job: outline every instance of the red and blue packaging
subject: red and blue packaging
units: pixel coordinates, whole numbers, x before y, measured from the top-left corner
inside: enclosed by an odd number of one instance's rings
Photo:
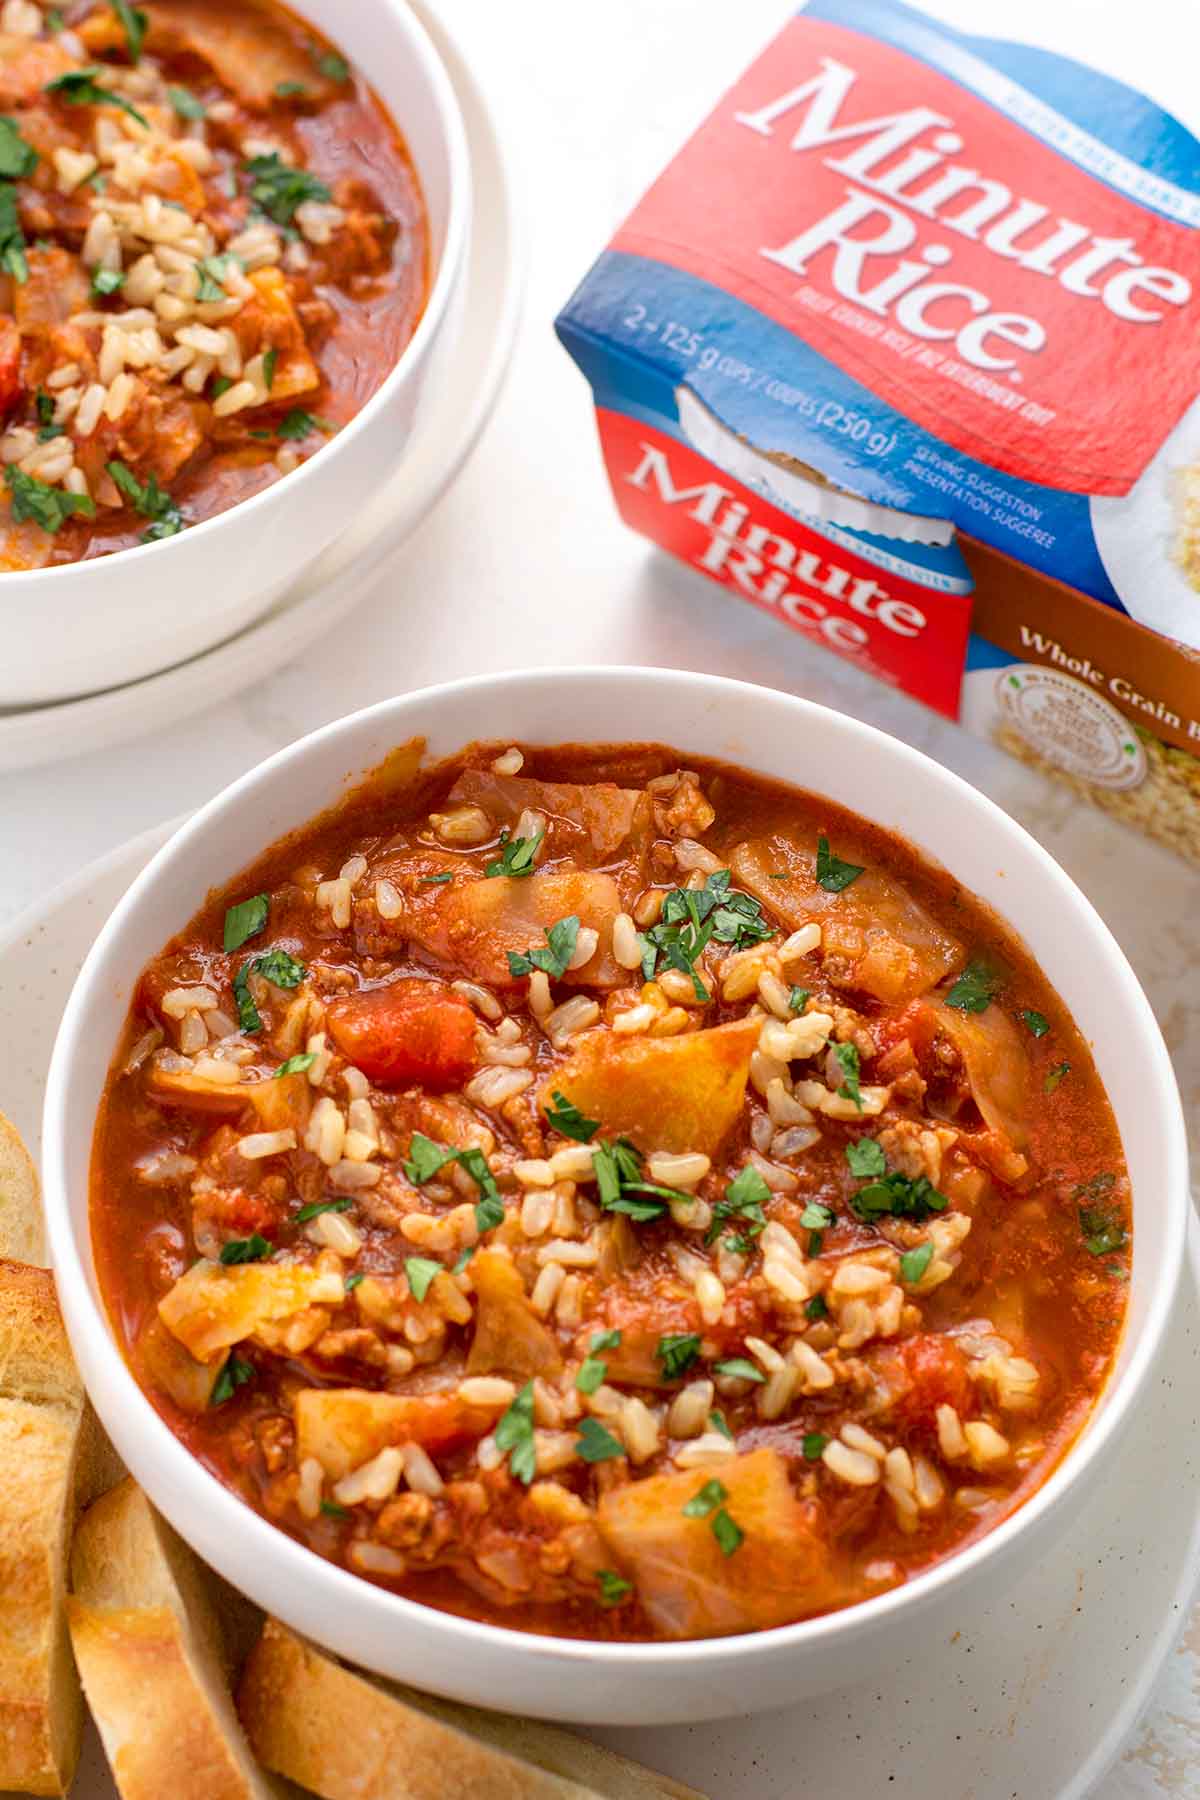
[[[1200,861],[1200,143],[1168,112],[1110,75],[1042,47],[969,37],[895,0],[809,0],[728,93],[640,201],[562,311],[556,330],[594,390],[602,451],[624,522],[789,626],[1064,779],[1111,811]]]

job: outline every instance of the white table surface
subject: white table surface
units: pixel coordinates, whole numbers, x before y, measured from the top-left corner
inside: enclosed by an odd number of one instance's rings
[[[507,122],[527,201],[532,257],[527,311],[512,373],[496,414],[464,473],[347,623],[292,665],[264,675],[254,688],[179,726],[108,751],[3,778],[0,794],[0,923],[125,838],[194,806],[269,752],[336,716],[399,691],[465,673],[538,665],[631,662],[712,670],[800,693],[863,717],[919,746],[988,792],[1051,849],[1104,915],[1147,987],[1174,1055],[1191,1117],[1200,1101],[1200,883],[1197,872],[900,695],[880,687],[707,581],[660,556],[618,524],[603,480],[586,386],[553,337],[550,321],[618,219],[684,134],[787,13],[786,0],[606,0],[604,11],[531,0],[514,9],[482,0],[443,0],[445,16],[474,54]],[[1200,1618],[1166,1670],[1151,1711],[1124,1761],[1103,1783],[1096,1800],[1200,1796]],[[614,734],[653,735],[653,720],[614,719]],[[960,0],[963,21],[981,17],[982,0]]]

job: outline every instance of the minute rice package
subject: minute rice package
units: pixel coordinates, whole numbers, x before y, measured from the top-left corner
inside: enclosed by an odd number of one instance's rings
[[[634,209],[560,315],[556,330],[594,390],[601,447],[624,521],[751,603],[1045,770],[1200,862],[1200,143],[1169,112],[1121,81],[1053,48],[968,36],[895,0],[808,0],[724,98]],[[1080,39],[1049,17],[1040,34]],[[1125,34],[1139,32],[1137,13],[1120,8]]]

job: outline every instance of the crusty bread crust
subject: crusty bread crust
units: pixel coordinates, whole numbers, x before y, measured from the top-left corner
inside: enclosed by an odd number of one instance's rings
[[[271,1619],[247,1663],[238,1692],[238,1708],[259,1760],[328,1800],[601,1800],[704,1800],[696,1792],[556,1727],[485,1713],[384,1683],[345,1667]]]
[[[80,1525],[71,1558],[72,1592],[67,1601],[71,1635],[87,1698],[123,1800],[260,1800],[278,1800],[282,1788],[254,1765],[227,1691],[234,1653],[221,1620],[232,1600],[160,1518],[131,1479],[94,1504]]]
[[[4,1116],[0,1114],[0,1256],[41,1267],[46,1265],[47,1258],[39,1182],[33,1162],[19,1134]]]
[[[78,1756],[83,1704],[67,1634],[64,1603],[66,1554],[78,1509],[118,1477],[119,1467],[88,1404],[69,1349],[49,1271],[0,1259],[0,1788],[44,1795],[64,1794],[71,1781]]]
[[[32,1162],[12,1126],[0,1116],[0,1789],[59,1796],[70,1786],[78,1757],[84,1707],[69,1642],[65,1610],[65,1562],[77,1512],[120,1477],[122,1470],[86,1400],[59,1311],[52,1275],[37,1263],[45,1259],[40,1192]]]
[[[63,1599],[66,1549],[74,1516],[82,1402],[40,1404],[0,1396],[0,1660],[0,1788],[40,1795],[62,1795],[68,1790],[77,1763],[82,1725],[82,1704],[66,1630]]]

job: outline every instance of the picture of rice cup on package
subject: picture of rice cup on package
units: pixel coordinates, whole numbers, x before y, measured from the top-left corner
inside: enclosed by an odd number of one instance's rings
[[[1152,837],[1171,850],[1200,865],[1200,759],[1135,725],[1083,681],[1040,665],[1016,663],[972,669],[964,679],[961,722],[1026,765],[1066,786],[1080,798]]]
[[[1094,497],[1089,504],[1095,541],[1106,572],[1123,606],[1135,620],[1192,648],[1200,650],[1200,402],[1195,401],[1128,494],[1118,497]]]
[[[815,522],[826,522],[904,542],[949,545],[954,538],[954,525],[949,519],[925,516],[869,502],[831,482],[822,471],[784,452],[756,447],[726,425],[684,384],[675,391],[680,427],[685,438],[704,456],[733,477],[787,511]]]

